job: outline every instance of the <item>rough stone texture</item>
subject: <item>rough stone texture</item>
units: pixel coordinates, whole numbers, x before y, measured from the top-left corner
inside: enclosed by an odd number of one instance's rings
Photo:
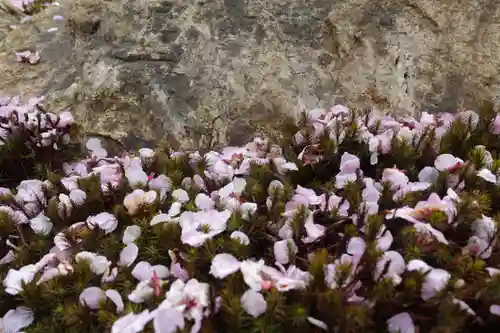
[[[0,43],[7,36],[9,32],[13,30],[14,27],[18,24],[20,19],[20,15],[12,5],[5,0],[0,0]]]
[[[287,115],[294,115],[307,108],[344,101],[355,107],[374,105],[383,111],[416,113],[423,108],[453,110],[477,106],[478,101],[487,98],[499,99],[500,89],[500,0],[204,0],[151,1],[147,0],[63,0],[60,6],[51,7],[10,33],[5,32],[6,20],[0,16],[0,55],[0,91],[27,96],[46,94],[46,105],[59,111],[70,106],[87,130],[108,133],[129,145],[146,144],[164,139],[185,146],[204,146],[223,143],[240,144],[256,131],[271,135]],[[14,63],[13,50],[35,49],[41,52],[42,61],[34,66]],[[63,15],[67,20],[60,22],[52,21],[53,15]],[[46,32],[53,26],[60,28],[57,32]]]

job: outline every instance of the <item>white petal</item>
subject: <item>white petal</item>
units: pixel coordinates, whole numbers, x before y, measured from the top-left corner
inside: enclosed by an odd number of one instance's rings
[[[121,252],[120,254],[120,258],[118,264],[120,266],[127,266],[127,267],[131,266],[136,259],[138,255],[139,249],[137,245],[133,243],[129,243]]]
[[[138,280],[143,281],[150,280],[153,276],[155,271],[159,279],[163,279],[169,277],[169,271],[167,267],[163,265],[158,265],[152,266],[147,262],[141,260],[134,268],[132,272],[132,276]]]
[[[366,246],[366,245],[363,239],[359,237],[352,237],[349,241],[346,252],[349,254],[354,255],[360,256],[364,253]]]
[[[233,273],[234,273],[240,269],[240,263],[235,257],[230,254],[222,253],[223,254],[218,254],[213,258],[210,270],[210,274],[219,279],[222,279]]]
[[[488,182],[495,184],[496,184],[497,180],[497,178],[489,169],[483,168],[477,174],[477,176],[483,179]]]
[[[160,308],[156,313],[154,319],[154,325],[155,333],[174,333],[179,330],[183,330],[185,325],[184,317],[182,312],[175,308]]]
[[[100,305],[100,304],[106,297],[105,293],[101,288],[97,287],[91,287],[87,288],[80,294],[79,299],[81,304],[87,306],[91,309],[98,309]]]
[[[242,194],[247,184],[245,179],[243,178],[235,178],[233,181],[234,186],[233,191],[235,194],[240,195]]]
[[[424,168],[419,172],[418,177],[418,178],[420,182],[429,183],[435,183],[439,176],[439,172],[436,168],[428,166]]]
[[[155,202],[158,195],[156,191],[149,191],[144,194],[144,199],[143,197],[144,204],[149,205],[153,204]]]
[[[118,221],[115,216],[109,213],[105,212],[98,214],[94,216],[89,216],[87,219],[87,224],[89,228],[92,228],[97,225],[97,226],[107,234],[114,231],[117,227],[118,225]]]
[[[404,312],[396,315],[387,320],[387,324],[388,330],[391,333],[415,333],[415,327],[413,321],[411,317],[408,312]]]
[[[30,225],[34,232],[38,235],[45,235],[49,234],[53,226],[53,224],[50,219],[42,212],[34,218],[30,220]]]
[[[377,239],[377,248],[378,250],[383,252],[388,250],[392,244],[393,240],[393,237],[391,232],[387,230],[383,235],[383,236]]]
[[[155,153],[153,149],[147,148],[142,148],[138,151],[141,158],[142,159],[149,159],[153,157]]]
[[[153,217],[154,218],[150,221],[150,225],[152,226],[160,223],[167,222],[170,220],[170,216],[169,215],[164,213],[160,213]]]
[[[133,242],[138,238],[140,237],[141,233],[141,229],[140,227],[136,225],[131,225],[133,226],[129,226],[125,229],[124,234],[122,240],[124,244],[127,244]]]
[[[61,274],[58,268],[54,267],[46,270],[45,270],[40,278],[37,282],[37,285],[50,280],[53,279]]]
[[[142,303],[151,298],[154,294],[154,290],[151,286],[149,280],[145,280],[138,283],[138,284],[132,293],[128,295],[128,299],[132,302],[138,304]]]
[[[117,320],[112,326],[111,333],[135,333],[142,332],[145,326],[152,318],[151,314],[150,314],[149,310],[145,310],[138,314],[130,313],[123,317]]]
[[[409,271],[419,271],[423,273],[425,273],[432,269],[428,264],[421,260],[417,259],[413,259],[408,262],[406,269]]]
[[[203,193],[199,193],[196,197],[195,200],[195,204],[199,210],[211,210],[214,206],[215,203],[214,202],[209,196]]]
[[[175,217],[179,215],[181,210],[182,204],[178,202],[174,202],[169,209],[168,214],[171,217]]]
[[[108,289],[110,290],[106,290],[105,294],[116,306],[116,312],[119,313],[123,311],[124,309],[124,304],[121,296],[118,291],[117,291],[113,289]]]
[[[426,278],[422,286],[422,296],[421,294],[423,300],[427,300],[435,296],[439,292],[445,288],[448,282],[451,277],[450,273],[445,270],[441,269],[432,269],[426,276]]]
[[[82,206],[85,202],[87,196],[85,192],[82,190],[77,188],[76,189],[72,189],[69,195],[71,201],[77,206]]]
[[[250,202],[243,202],[245,203],[241,204],[240,209],[242,213],[242,218],[245,220],[249,220],[250,216],[256,212],[258,207],[256,203]]]
[[[243,308],[247,313],[255,318],[259,317],[261,315],[266,312],[267,308],[267,303],[263,296],[258,292],[257,292],[252,289],[248,289],[242,296],[240,300]]]
[[[187,192],[185,190],[181,189],[177,189],[172,192],[172,197],[177,201],[181,203],[185,203],[185,202],[189,201],[189,196]]]
[[[440,171],[445,171],[455,166],[459,161],[453,155],[449,154],[440,154],[436,159],[434,164],[436,168]]]
[[[18,333],[22,329],[32,324],[34,320],[34,316],[32,312],[29,308],[23,307],[17,307],[14,311],[14,309],[8,311],[3,318],[3,331],[1,332],[8,333]]]
[[[133,270],[131,274],[135,278],[140,281],[150,280],[153,274],[152,269],[152,267],[148,262],[144,261],[140,261],[142,262],[137,263]]]
[[[249,245],[250,243],[250,241],[247,235],[244,233],[240,231],[233,231],[230,236],[230,238],[234,240],[238,240],[242,245]]]
[[[424,234],[428,233],[434,237],[437,241],[446,245],[449,243],[442,232],[434,228],[428,223],[417,222],[413,226],[419,234],[420,233],[424,233]]]
[[[153,267],[152,265],[152,270],[156,273],[159,279],[163,279],[167,278],[170,274],[169,270],[166,266],[162,265],[154,265]]]
[[[92,271],[96,274],[99,275],[103,274],[109,267],[112,263],[104,256],[95,256],[92,261],[91,266]]]
[[[297,246],[292,238],[287,240],[283,240],[275,242],[273,248],[274,256],[276,261],[284,265],[289,263],[290,259],[290,254],[296,254],[298,250]]]
[[[384,277],[392,279],[393,283],[396,285],[400,283],[401,281],[400,275],[405,271],[405,263],[404,259],[401,254],[395,251],[388,251],[383,253],[381,259],[377,262],[374,274],[374,280],[378,280],[383,272],[384,274]],[[384,273],[384,270],[387,266],[387,271]]]
[[[143,170],[139,168],[134,166],[129,168],[125,171],[125,175],[127,179],[129,182],[130,187],[135,188],[148,184],[148,180],[149,180],[147,175]]]
[[[9,250],[5,256],[1,258],[0,259],[0,265],[2,265],[10,263],[16,258],[16,256],[13,250]]]
[[[500,305],[497,305],[495,304],[490,306],[490,313],[496,315],[496,316],[500,316]]]
[[[487,271],[490,276],[490,277],[494,277],[495,276],[500,275],[500,269],[495,268],[491,267],[486,267],[485,270]]]
[[[312,317],[307,317],[308,322],[317,327],[322,329],[326,331],[328,331],[328,327],[324,322],[319,320]]]
[[[35,265],[28,265],[24,266],[18,270],[10,269],[7,274],[3,281],[3,284],[5,288],[5,292],[12,295],[16,295],[20,293],[23,289],[22,288],[22,284],[24,283],[26,284],[31,282],[37,272],[37,269]]]
[[[105,283],[113,282],[116,278],[118,273],[118,271],[117,267],[112,268],[114,269],[108,270],[103,274],[103,275],[101,279],[102,282]]]

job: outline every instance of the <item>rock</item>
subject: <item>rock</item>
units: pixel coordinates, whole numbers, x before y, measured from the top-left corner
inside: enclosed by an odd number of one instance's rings
[[[14,29],[20,22],[20,18],[22,17],[22,13],[20,13],[16,7],[6,0],[0,0],[0,42],[6,37],[8,33]]]
[[[255,132],[273,136],[286,118],[308,108],[342,102],[354,107],[376,106],[379,110],[415,114],[424,109],[453,111],[464,108],[476,108],[480,100],[500,97],[500,0],[378,0],[228,0],[214,1],[192,0],[153,1],[139,0],[62,0],[59,6],[51,6],[7,34],[0,44],[0,91],[26,96],[45,95],[45,106],[55,111],[71,108],[86,130],[111,135],[129,146],[146,146],[162,140],[185,147],[214,146],[221,143],[242,143]],[[14,51],[40,51],[41,62],[33,66],[16,63]],[[66,20],[53,21],[55,15],[62,15]]]

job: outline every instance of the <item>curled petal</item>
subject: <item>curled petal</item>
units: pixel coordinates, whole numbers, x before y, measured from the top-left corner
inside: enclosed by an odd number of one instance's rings
[[[121,313],[124,309],[124,304],[121,296],[118,291],[117,291],[113,289],[108,289],[110,290],[106,290],[105,294],[116,306],[116,311],[117,313]]]

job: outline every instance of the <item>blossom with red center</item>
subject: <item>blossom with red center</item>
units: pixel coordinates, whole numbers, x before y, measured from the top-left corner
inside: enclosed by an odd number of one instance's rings
[[[480,252],[480,248],[479,244],[469,244],[468,247],[469,253],[474,254],[472,255],[476,255]]]
[[[455,165],[448,169],[448,170],[450,173],[454,173],[454,172],[458,171],[463,164],[464,163],[459,162],[458,161]]]
[[[227,164],[230,165],[240,162],[244,158],[243,153],[234,153],[229,160],[227,159],[222,160]]]
[[[240,204],[243,204],[244,202],[244,200],[238,195],[234,192],[233,191],[230,195],[231,198],[235,198]]]
[[[272,281],[267,280],[263,280],[262,279],[261,284],[262,289],[267,291],[270,290],[273,286],[274,285]]]
[[[162,290],[161,286],[161,282],[156,272],[157,271],[153,271],[153,276],[151,280],[151,287],[154,289],[154,293],[156,297],[159,297],[161,293]]]
[[[198,304],[195,299],[187,299],[183,301],[183,304],[185,304],[188,310],[189,309],[194,308],[198,306]]]

